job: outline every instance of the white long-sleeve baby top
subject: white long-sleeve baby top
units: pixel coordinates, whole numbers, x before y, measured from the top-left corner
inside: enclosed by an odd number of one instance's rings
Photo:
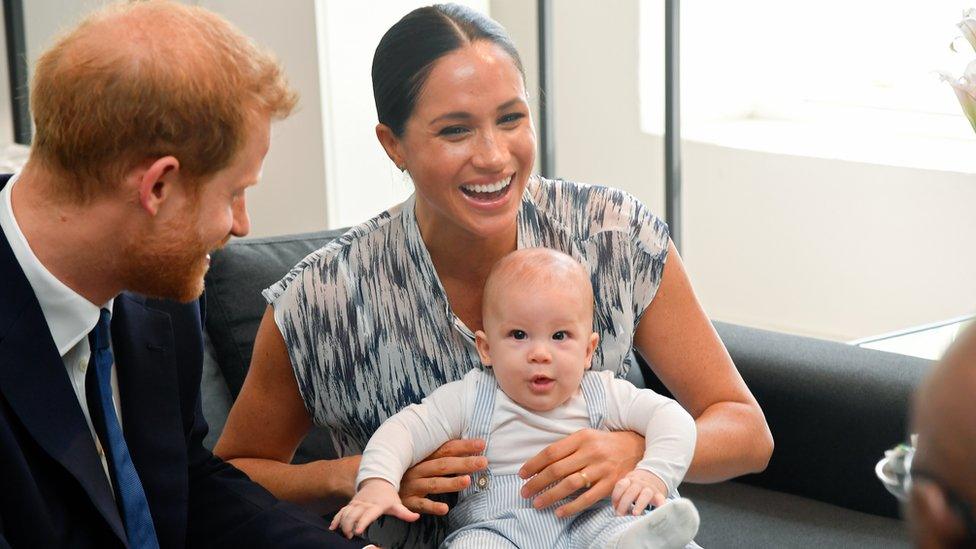
[[[424,459],[448,440],[463,438],[472,419],[478,382],[488,373],[472,369],[462,380],[445,384],[434,391],[419,404],[410,405],[384,422],[371,438],[363,454],[356,482],[357,488],[367,478],[383,478],[399,489],[401,478],[406,470]],[[610,431],[633,431],[645,436],[645,455],[636,467],[659,476],[667,486],[672,495],[689,467],[695,447],[696,431],[694,420],[677,402],[647,389],[639,389],[628,381],[615,378],[610,370],[586,374],[596,375],[605,388],[606,406],[603,428]],[[591,427],[583,392],[579,390],[563,405],[546,412],[531,411],[512,401],[500,388],[496,388],[495,406],[489,431],[489,442],[485,454],[494,475],[516,474],[523,464],[547,446],[579,430]]]

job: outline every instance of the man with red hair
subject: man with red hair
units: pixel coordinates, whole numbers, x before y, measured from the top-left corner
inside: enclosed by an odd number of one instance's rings
[[[21,173],[0,177],[0,461],[0,547],[140,547],[228,546],[319,547],[351,543],[327,531],[323,521],[274,497],[201,446],[207,429],[199,403],[203,348],[199,298],[211,251],[250,230],[244,193],[258,181],[269,143],[271,121],[288,115],[297,101],[277,62],[220,17],[203,9],[160,0],[113,6],[91,15],[44,53],[37,62],[31,96],[36,135],[29,160]]]

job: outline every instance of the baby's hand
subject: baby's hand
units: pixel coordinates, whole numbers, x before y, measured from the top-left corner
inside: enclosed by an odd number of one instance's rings
[[[411,511],[402,505],[397,490],[387,481],[377,478],[371,478],[364,481],[351,502],[337,512],[330,525],[330,530],[334,530],[340,526],[343,533],[350,538],[354,535],[362,535],[366,528],[382,514],[387,514],[408,522],[416,521],[421,515]]]
[[[658,507],[665,502],[667,491],[666,484],[657,476],[645,470],[635,469],[617,482],[612,492],[612,504],[618,515],[625,515],[629,513],[633,515],[640,515],[649,504]]]

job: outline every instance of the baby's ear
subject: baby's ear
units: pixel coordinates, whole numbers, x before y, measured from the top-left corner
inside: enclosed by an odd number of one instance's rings
[[[482,363],[487,367],[491,367],[491,360],[489,350],[489,346],[485,332],[479,329],[475,334],[475,343]]]
[[[599,335],[595,332],[591,334],[588,345],[585,358],[585,369],[589,369],[592,364],[592,358],[596,348],[599,342]]]

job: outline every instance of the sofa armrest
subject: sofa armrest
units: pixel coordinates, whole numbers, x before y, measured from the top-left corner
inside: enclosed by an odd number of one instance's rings
[[[874,466],[886,450],[906,438],[909,398],[931,365],[930,361],[833,342],[717,322],[715,326],[738,369],[764,411],[775,441],[775,451],[765,472],[736,479],[741,482],[798,495],[881,516],[898,517],[898,504],[874,476]],[[647,385],[658,390],[665,390],[656,377],[650,377]]]

